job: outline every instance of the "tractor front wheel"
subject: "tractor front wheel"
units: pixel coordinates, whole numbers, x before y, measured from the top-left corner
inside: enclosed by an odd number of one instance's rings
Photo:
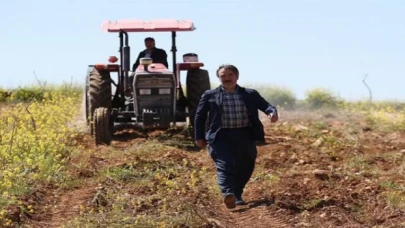
[[[103,144],[110,145],[112,137],[112,132],[110,119],[110,113],[108,108],[100,107],[102,108],[96,108],[94,112],[94,132],[95,144],[98,145]]]

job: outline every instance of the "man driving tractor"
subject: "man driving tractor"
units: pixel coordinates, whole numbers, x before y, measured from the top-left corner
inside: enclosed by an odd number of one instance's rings
[[[167,55],[165,51],[165,50],[158,48],[155,47],[155,42],[154,38],[150,37],[148,37],[144,39],[146,49],[140,52],[135,63],[134,62],[132,71],[135,71],[139,65],[139,60],[142,58],[147,57],[152,58],[154,64],[155,63],[160,63],[164,65],[168,68]]]

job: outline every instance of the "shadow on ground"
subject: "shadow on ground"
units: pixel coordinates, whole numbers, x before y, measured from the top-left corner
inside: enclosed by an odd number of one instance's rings
[[[245,212],[252,209],[259,207],[265,206],[269,206],[273,204],[274,204],[275,201],[270,199],[264,199],[260,200],[255,200],[247,202],[247,203],[245,207],[240,209],[234,210],[231,212],[238,213]]]
[[[133,140],[138,138],[142,138],[146,139],[147,138],[147,134],[141,132],[129,131],[121,131],[123,132],[118,132],[113,135],[112,140],[114,141],[125,142]]]
[[[140,138],[150,140],[156,140],[164,145],[171,146],[184,150],[191,152],[198,152],[201,150],[195,145],[194,141],[192,129],[176,128],[171,128],[166,130],[161,130],[157,129],[151,130],[126,129],[117,129],[112,138],[113,141],[124,142],[135,140]]]

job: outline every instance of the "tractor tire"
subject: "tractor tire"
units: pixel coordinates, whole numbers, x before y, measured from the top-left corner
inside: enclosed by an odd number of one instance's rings
[[[94,132],[95,144],[98,145],[102,144],[109,145],[110,145],[112,137],[112,132],[110,118],[111,113],[110,112],[108,108],[102,107],[100,107],[95,109],[94,114]]]
[[[195,70],[190,70],[187,72],[186,85],[187,97],[189,104],[189,114],[190,122],[191,126],[194,126],[194,119],[197,108],[202,95],[204,92],[211,89],[210,80],[209,75],[207,70],[201,69],[197,69]]]
[[[88,105],[89,123],[90,135],[93,136],[94,134],[94,119],[93,117],[96,109],[101,107],[106,108],[110,111],[112,104],[112,92],[111,79],[110,72],[106,71],[99,71],[94,68],[90,72],[88,82]]]

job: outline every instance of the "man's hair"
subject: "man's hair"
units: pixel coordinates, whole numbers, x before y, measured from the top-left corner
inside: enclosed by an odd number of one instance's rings
[[[217,77],[219,77],[219,72],[221,69],[228,70],[232,71],[236,76],[238,79],[239,77],[239,71],[236,66],[229,64],[223,64],[219,66],[216,72]]]
[[[154,38],[150,37],[146,37],[148,38],[145,38],[144,42],[151,41],[155,42],[153,41],[155,41]]]

